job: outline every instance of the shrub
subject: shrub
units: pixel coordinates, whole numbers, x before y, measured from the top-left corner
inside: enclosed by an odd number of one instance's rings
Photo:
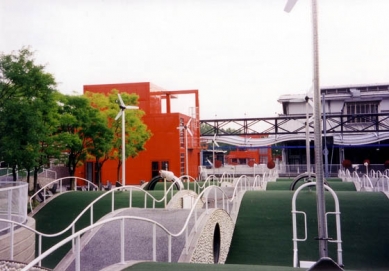
[[[342,166],[347,169],[348,167],[349,169],[352,165],[351,161],[347,159],[346,159],[342,161]]]
[[[268,161],[267,165],[268,169],[273,169],[275,166],[275,164],[273,160],[269,160],[271,161]]]

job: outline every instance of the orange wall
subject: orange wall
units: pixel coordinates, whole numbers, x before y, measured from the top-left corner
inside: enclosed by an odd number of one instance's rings
[[[185,167],[185,160],[181,162],[181,153],[185,157],[185,134],[176,128],[180,126],[180,118],[186,124],[191,117],[178,113],[161,113],[161,97],[157,95],[150,95],[150,88],[158,91],[157,87],[147,82],[143,83],[110,84],[102,85],[88,85],[84,86],[84,91],[107,93],[116,88],[120,92],[135,93],[140,96],[138,105],[145,113],[143,120],[153,135],[149,141],[145,145],[146,150],[139,153],[137,157],[126,159],[126,184],[140,184],[140,180],[150,181],[152,177],[152,162],[157,161],[161,163],[163,161],[168,161],[170,170],[178,177],[185,174],[185,168],[182,169],[182,163]],[[190,128],[193,134],[192,138],[188,133],[188,147],[189,175],[196,178],[198,174],[200,144],[199,141],[200,135],[198,119],[193,119]],[[116,181],[117,161],[106,161],[103,166],[101,178],[104,185],[108,179],[113,183]],[[76,172],[77,176],[86,178],[86,165],[78,168]],[[184,143],[181,147],[181,141]]]

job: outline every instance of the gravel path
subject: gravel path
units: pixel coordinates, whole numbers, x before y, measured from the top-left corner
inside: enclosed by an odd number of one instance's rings
[[[83,249],[81,253],[81,270],[99,270],[116,263],[120,262],[120,228],[119,221],[115,221],[101,227],[93,237]],[[153,252],[152,243],[152,224],[147,222],[131,220],[126,220],[125,225],[125,261],[136,260],[147,260],[151,261]],[[180,209],[143,209],[133,208],[124,210],[114,216],[137,216],[151,219],[163,224],[171,233],[177,233],[182,229],[190,210]],[[168,262],[168,237],[164,231],[157,227],[157,244],[157,262]],[[180,236],[172,238],[172,262],[177,262],[184,247],[185,241],[185,233]],[[74,270],[74,260],[67,270],[70,271]],[[193,228],[194,219],[191,219],[189,229]],[[198,216],[203,211],[199,210]]]

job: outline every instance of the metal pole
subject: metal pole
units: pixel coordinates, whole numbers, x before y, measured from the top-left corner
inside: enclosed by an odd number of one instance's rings
[[[308,178],[312,177],[311,176],[311,172],[310,157],[310,144],[309,135],[310,137],[309,130],[309,119],[308,106],[308,102],[307,98],[309,97],[306,97],[306,159]]]
[[[323,167],[322,142],[321,115],[321,108],[320,104],[321,102],[319,82],[319,64],[318,41],[318,31],[317,8],[317,0],[312,0],[312,20],[313,42],[313,74],[314,80],[313,84],[314,88],[314,140],[316,179],[317,207],[318,227],[319,253],[320,257],[328,257],[328,241],[326,229],[325,204],[324,188]]]
[[[125,173],[126,175],[125,166],[125,110],[123,110],[122,115],[122,185],[125,186]]]
[[[189,176],[188,170],[188,150],[187,135],[187,131],[188,127],[186,127],[185,130],[185,152],[186,168],[186,175]],[[188,184],[189,182],[189,177],[188,178]]]
[[[215,175],[215,143],[213,140],[213,167],[212,165],[213,169],[213,175]]]
[[[326,121],[326,116],[325,103],[326,105],[325,98],[325,93],[323,93],[323,114],[323,123],[324,141],[324,151],[323,149],[324,155],[324,162],[325,178],[329,178],[329,173],[328,156],[329,152],[327,146]]]

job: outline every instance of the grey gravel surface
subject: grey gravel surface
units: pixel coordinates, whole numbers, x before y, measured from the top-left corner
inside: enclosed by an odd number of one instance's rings
[[[100,270],[106,267],[114,264],[120,262],[120,222],[116,221],[103,225],[83,249],[81,253],[81,270]],[[136,260],[144,260],[149,261],[153,260],[152,233],[152,224],[144,221],[126,220],[125,225],[125,261]],[[189,210],[183,209],[145,209],[133,208],[124,210],[116,214],[116,216],[137,216],[151,219],[160,223],[171,232],[178,233],[182,228],[189,214]],[[168,262],[168,239],[167,235],[164,231],[157,227],[156,234],[156,250],[157,262]],[[180,236],[172,238],[172,262],[177,262],[184,248],[185,240],[185,233]],[[75,270],[74,261],[67,270],[71,271]],[[193,217],[190,221],[189,233],[194,224]],[[198,217],[203,211],[199,210]]]

